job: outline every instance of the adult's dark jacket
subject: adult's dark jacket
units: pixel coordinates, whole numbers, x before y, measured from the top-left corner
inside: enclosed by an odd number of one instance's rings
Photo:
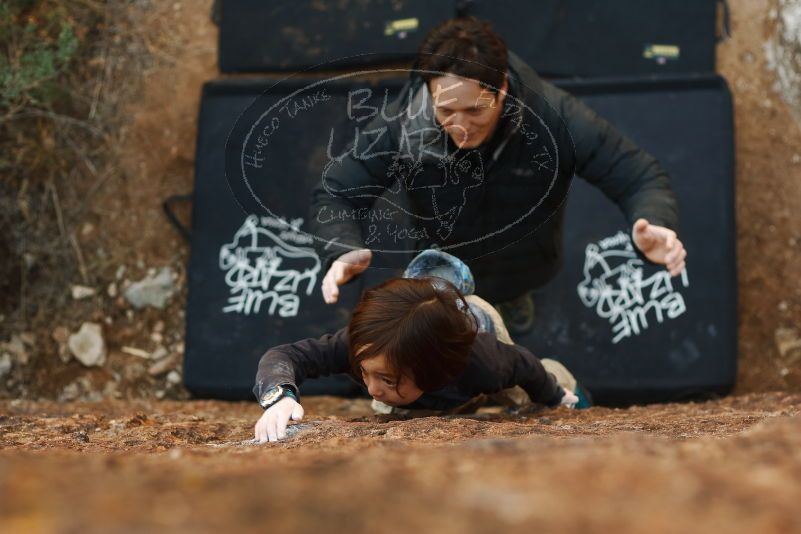
[[[439,390],[426,392],[415,402],[404,407],[413,409],[444,410],[455,408],[481,394],[491,394],[519,385],[526,391],[533,402],[554,406],[559,404],[565,392],[558,384],[554,376],[546,371],[539,360],[524,347],[500,342],[494,334],[482,332],[477,334],[473,343],[465,370],[451,383]],[[269,349],[260,359],[253,393],[259,398],[276,385],[287,385],[297,393],[299,385],[306,379],[342,373],[351,374],[347,328],[342,328],[334,334],[327,334],[317,339],[311,338]]]
[[[326,270],[337,257],[354,248],[391,249],[394,244],[377,223],[378,240],[366,230],[371,207],[381,193],[398,207],[404,206],[399,195],[406,195],[419,248],[438,247],[465,260],[476,278],[476,293],[491,302],[503,302],[548,282],[561,267],[564,203],[574,173],[598,187],[622,210],[630,226],[640,217],[652,223],[677,230],[677,207],[666,170],[653,158],[578,99],[542,79],[516,55],[509,52],[509,90],[498,127],[490,140],[474,150],[458,150],[433,117],[430,94],[421,76],[413,73],[400,95],[381,113],[356,125],[360,131],[351,151],[329,156],[321,185],[312,192],[311,231],[323,240],[314,242]],[[429,113],[414,113],[428,107]]]

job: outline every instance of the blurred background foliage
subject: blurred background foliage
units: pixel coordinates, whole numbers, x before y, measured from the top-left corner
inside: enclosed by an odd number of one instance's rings
[[[79,273],[85,280],[90,272],[78,255],[75,226],[86,190],[87,177],[99,177],[109,123],[102,117],[103,59],[105,3],[88,0],[2,0],[0,8],[0,259],[0,335],[20,329],[48,308],[63,304],[66,297],[64,289]]]

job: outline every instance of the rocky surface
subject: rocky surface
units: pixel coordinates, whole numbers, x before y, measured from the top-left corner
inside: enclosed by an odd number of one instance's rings
[[[54,532],[147,532],[164,529],[174,532],[319,532],[334,533],[406,531],[452,533],[493,531],[530,532],[731,532],[764,533],[801,531],[801,394],[762,394],[696,404],[673,404],[625,409],[547,410],[516,416],[489,409],[476,415],[411,419],[372,415],[367,400],[306,398],[306,419],[291,428],[287,441],[260,445],[253,442],[253,427],[262,410],[255,403],[111,401],[72,403],[0,401],[0,531],[5,533]]]

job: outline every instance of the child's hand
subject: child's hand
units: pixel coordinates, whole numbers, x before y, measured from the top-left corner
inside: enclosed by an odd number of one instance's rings
[[[569,408],[574,408],[577,403],[579,402],[579,398],[572,392],[564,388],[563,387],[565,394],[561,400],[560,405],[565,406]]]
[[[304,414],[304,410],[300,404],[290,397],[284,397],[266,410],[258,421],[255,426],[255,439],[260,443],[277,441],[286,438],[286,429],[290,418],[295,421],[300,421]]]

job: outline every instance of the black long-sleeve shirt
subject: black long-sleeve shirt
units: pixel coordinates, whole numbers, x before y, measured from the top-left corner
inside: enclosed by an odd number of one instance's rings
[[[476,281],[476,292],[493,304],[509,300],[550,281],[563,264],[562,237],[566,199],[574,173],[600,189],[625,214],[629,231],[638,218],[678,231],[678,206],[667,172],[658,161],[576,97],[543,79],[518,57],[509,52],[508,91],[498,129],[486,146],[432,156],[433,148],[440,149],[439,137],[448,138],[435,118],[426,113],[404,114],[403,110],[429,109],[431,98],[419,73],[412,73],[407,87],[386,111],[358,125],[361,151],[355,149],[325,168],[322,183],[312,191],[309,222],[325,273],[336,258],[350,250],[364,248],[381,249],[387,243],[387,232],[376,232],[385,239],[369,240],[362,221],[352,217],[330,218],[327,214],[369,209],[381,194],[400,205],[407,196],[413,211],[410,228],[417,236],[416,251],[437,246],[461,258],[470,267]],[[415,161],[412,172],[401,165],[410,155]],[[635,247],[635,251],[644,262],[649,260]]]
[[[524,347],[502,343],[491,333],[478,333],[469,354],[467,367],[453,382],[438,390],[426,392],[416,401],[403,407],[416,409],[445,410],[459,406],[477,395],[495,393],[519,385],[527,392],[532,401],[552,406],[558,405],[564,394],[554,377],[544,369],[539,359]],[[328,334],[316,339],[311,338],[269,349],[259,361],[254,393],[259,399],[264,392],[277,385],[289,385],[296,389],[305,379],[341,373],[351,374],[347,328],[343,328],[333,334]]]

